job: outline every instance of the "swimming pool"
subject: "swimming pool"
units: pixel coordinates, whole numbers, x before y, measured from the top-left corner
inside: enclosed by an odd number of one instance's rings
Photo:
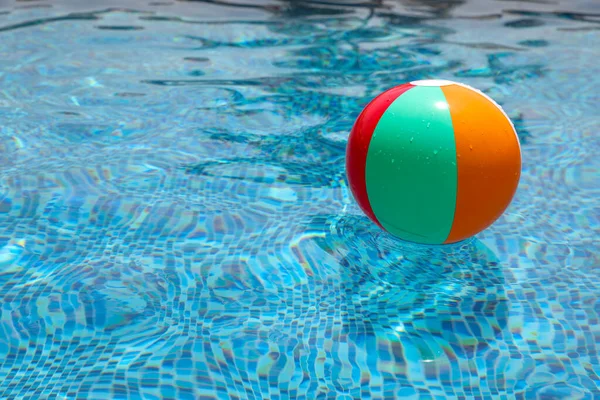
[[[1,2],[0,13],[0,399],[9,399],[513,399],[600,399],[600,302],[599,107],[600,7],[596,1],[344,1],[197,1],[105,1],[102,6],[63,0]],[[405,81],[432,78],[458,80],[483,90],[503,105],[518,130],[523,150],[523,172],[517,196],[502,218],[474,239],[451,246],[418,246],[393,240],[362,215],[346,184],[344,162],[347,135],[361,108],[377,93]]]

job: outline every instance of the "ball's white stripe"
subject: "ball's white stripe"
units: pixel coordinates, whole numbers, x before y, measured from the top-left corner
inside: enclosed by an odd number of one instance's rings
[[[447,86],[455,83],[455,82],[447,80],[443,80],[434,79],[430,80],[419,80],[410,82],[410,84],[414,85],[415,86],[432,86],[436,87],[443,86]]]

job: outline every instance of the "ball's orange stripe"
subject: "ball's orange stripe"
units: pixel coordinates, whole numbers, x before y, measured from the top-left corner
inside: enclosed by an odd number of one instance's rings
[[[520,178],[521,164],[520,147],[516,133],[512,125],[501,109],[482,94],[455,84],[441,87],[449,106],[454,130],[457,155],[458,180],[456,208],[452,227],[446,243],[451,243],[465,239],[488,227],[503,213],[510,203],[515,192]]]

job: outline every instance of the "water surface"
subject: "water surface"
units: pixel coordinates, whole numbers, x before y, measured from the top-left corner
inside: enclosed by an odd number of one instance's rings
[[[93,2],[0,0],[0,399],[387,399],[400,398],[433,399],[600,399],[600,302],[599,109],[600,7],[596,1],[289,1],[170,1]],[[383,233],[360,212],[348,189],[343,165],[348,132],[363,106],[379,92],[406,81],[433,78],[461,81],[485,91],[504,107],[518,130],[523,152],[523,172],[516,198],[501,219],[474,239],[453,246],[425,247],[399,242]]]

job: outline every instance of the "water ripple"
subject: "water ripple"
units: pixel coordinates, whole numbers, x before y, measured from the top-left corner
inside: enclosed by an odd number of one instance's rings
[[[599,318],[598,169],[597,7],[586,1],[532,1],[506,10],[506,2],[346,1],[134,1],[125,7],[113,0],[100,7],[59,2],[50,8],[6,6],[0,14],[0,330],[0,397],[181,398],[410,398],[588,398],[600,396],[596,326]],[[345,174],[345,147],[349,130],[363,107],[379,92],[406,81],[432,78],[456,79],[481,89],[502,104],[516,125],[523,151],[523,174],[515,200],[499,220],[475,238],[450,246],[423,246],[401,242],[380,230],[361,213],[349,190]]]

